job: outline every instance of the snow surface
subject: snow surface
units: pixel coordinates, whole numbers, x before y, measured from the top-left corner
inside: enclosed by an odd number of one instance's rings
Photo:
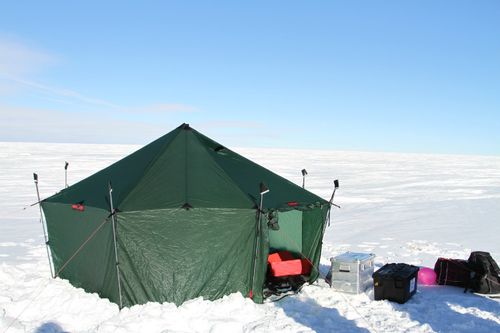
[[[29,205],[37,201],[31,172],[39,173],[41,197],[47,197],[61,189],[64,184],[64,161],[69,161],[69,184],[86,177],[135,150],[139,146],[21,143],[0,143],[0,332],[274,332],[500,332],[500,301],[465,293],[459,288],[438,286],[430,287],[419,286],[417,294],[404,305],[383,301],[374,301],[372,289],[358,296],[334,292],[321,278],[317,283],[304,287],[300,294],[288,297],[278,302],[258,305],[236,293],[213,302],[196,299],[179,306],[154,303],[118,310],[117,305],[73,287],[65,280],[51,279],[44,246],[38,207]],[[325,275],[329,268],[329,258],[348,250],[375,253],[377,268],[390,261],[432,267],[438,256],[466,259],[472,249],[489,251],[500,263],[500,157],[404,154],[264,149],[237,149],[238,152],[301,185],[300,169],[306,168],[309,173],[305,184],[308,189],[327,199],[331,194],[333,179],[339,177],[341,184],[335,200],[343,208],[332,211],[332,224],[327,230],[324,241],[321,270]]]

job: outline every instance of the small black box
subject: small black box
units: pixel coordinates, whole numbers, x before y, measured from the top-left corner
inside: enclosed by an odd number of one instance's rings
[[[372,275],[374,283],[374,300],[382,300],[386,299],[390,301],[394,301],[403,304],[415,294],[417,289],[417,281],[419,268],[415,266],[406,264],[399,263],[397,264],[394,263],[385,265],[375,272]]]

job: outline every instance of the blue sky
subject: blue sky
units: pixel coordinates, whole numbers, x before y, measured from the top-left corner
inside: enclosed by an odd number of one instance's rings
[[[86,142],[109,143],[147,143],[184,122],[230,147],[242,146],[345,150],[480,154],[500,155],[500,1],[492,1],[234,1],[92,2],[19,1],[3,4],[0,13],[0,141]]]

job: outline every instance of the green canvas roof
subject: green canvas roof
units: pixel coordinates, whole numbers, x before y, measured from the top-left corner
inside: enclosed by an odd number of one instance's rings
[[[264,209],[288,209],[288,202],[295,202],[300,206],[326,204],[325,200],[228,149],[193,129],[184,123],[174,130],[132,154],[97,173],[45,200],[46,202],[63,203],[77,203],[82,202],[86,205],[109,210],[108,183],[111,182],[113,187],[114,205],[121,211],[133,211],[170,208],[190,207],[197,208],[255,208],[259,197],[259,185],[262,181],[272,190],[265,196]]]

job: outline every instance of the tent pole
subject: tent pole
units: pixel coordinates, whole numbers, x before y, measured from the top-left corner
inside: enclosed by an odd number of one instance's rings
[[[50,253],[48,242],[48,235],[46,229],[45,222],[44,224],[43,214],[41,206],[41,202],[38,184],[38,175],[35,173],[33,173],[34,181],[36,188],[38,202],[40,213],[40,223],[42,224],[47,255],[48,258],[51,275],[52,278],[55,278],[53,266],[51,258]]]
[[[334,179],[334,187],[333,192],[329,201],[329,204],[330,208],[329,208],[325,222],[324,231],[326,227],[326,220],[328,220],[328,227],[330,224],[330,218],[331,210],[331,206],[334,206],[338,208],[342,208],[340,206],[333,203],[334,198],[336,191],[339,187],[339,182],[337,178],[335,181]]]
[[[260,229],[262,214],[263,204],[263,200],[264,194],[268,193],[270,191],[264,183],[260,183],[260,198],[258,216],[256,232],[255,251],[254,255],[253,270],[251,282],[251,296],[250,296],[253,300],[253,285],[255,278],[257,262],[257,257],[259,250],[260,232],[261,234]]]
[[[305,179],[307,174],[308,174],[306,170],[307,169],[302,169],[301,172],[303,177],[302,188],[306,189],[305,188]]]
[[[339,187],[339,182],[337,178],[335,181],[334,179],[334,189],[331,197],[329,201],[329,204],[337,207],[340,208],[340,206],[335,204],[333,204],[334,196],[336,192],[336,191]]]
[[[65,188],[69,187],[68,186],[67,179],[67,171],[69,164],[66,160],[65,165]]]
[[[116,232],[116,227],[115,210],[113,206],[112,188],[111,183],[110,181],[109,184],[109,191],[110,205],[112,222],[113,236],[114,245],[115,261],[116,268],[117,274],[118,289],[119,295],[119,304],[121,310],[123,307],[122,297],[121,286],[121,278],[118,257],[117,243]]]

